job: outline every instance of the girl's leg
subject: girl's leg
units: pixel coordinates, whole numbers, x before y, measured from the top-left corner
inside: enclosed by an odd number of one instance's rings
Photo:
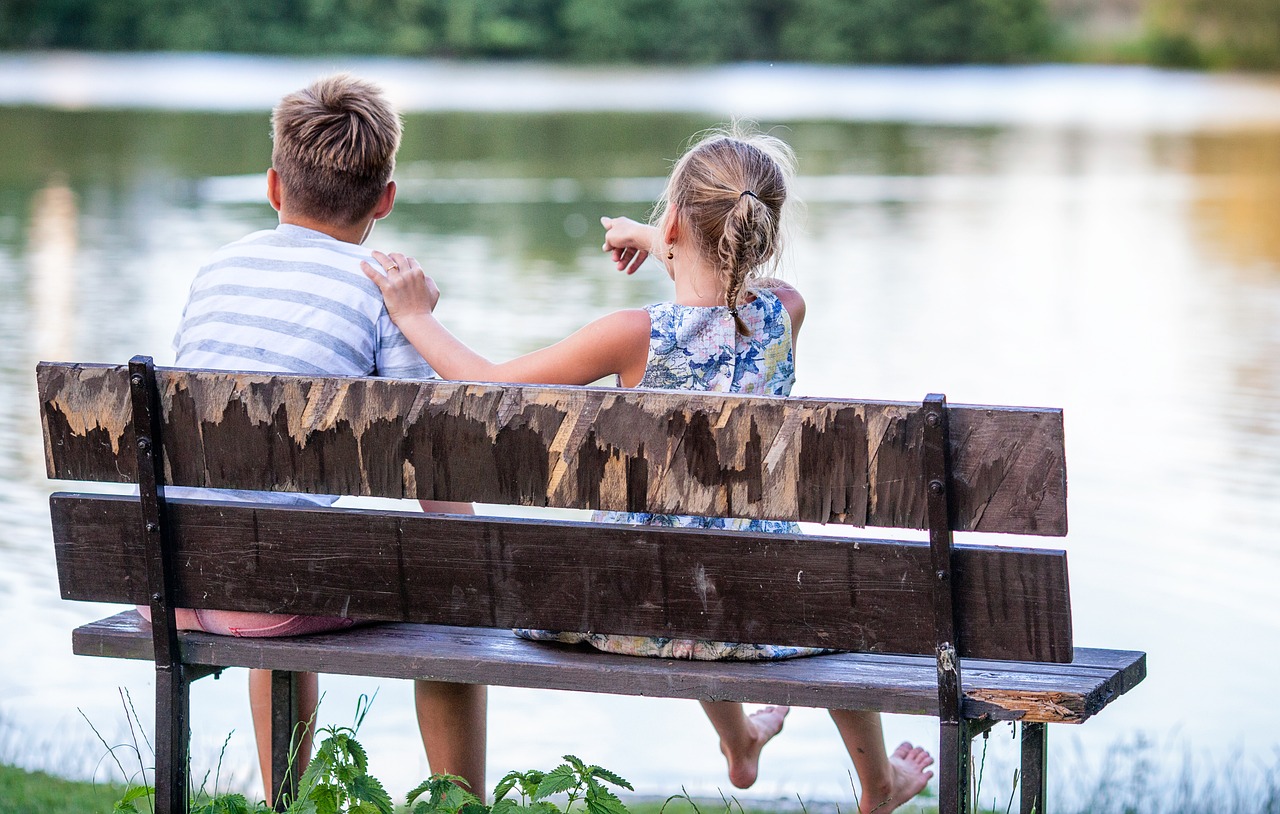
[[[487,686],[472,685],[415,680],[415,706],[420,730],[431,773],[458,775],[468,782],[470,791],[483,801],[486,797],[485,778],[487,704]]]
[[[271,708],[272,670],[251,669],[249,677],[250,704],[264,789],[264,798],[269,806],[274,803],[274,791],[271,780],[271,741],[272,737]],[[318,702],[318,676],[314,673],[298,673],[298,715],[303,727],[297,748],[296,759],[292,768],[296,777],[300,777],[309,762],[311,756],[314,719]]]
[[[918,794],[927,784],[933,773],[926,770],[934,761],[927,751],[904,742],[891,754],[886,755],[880,713],[832,709],[830,713],[852,760],[861,786],[859,814],[888,814]]]
[[[742,704],[733,702],[700,702],[720,738],[720,749],[727,759],[730,781],[737,788],[748,789],[757,779],[760,754],[765,744],[781,731],[785,717],[789,711],[788,706],[769,706],[747,717]]]

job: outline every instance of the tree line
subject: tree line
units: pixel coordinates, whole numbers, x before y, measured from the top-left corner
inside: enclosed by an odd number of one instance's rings
[[[472,59],[527,59],[587,63],[707,63],[769,60],[825,63],[894,64],[998,63],[1075,59],[1142,62],[1185,67],[1280,69],[1280,0],[1144,0],[1142,31],[1124,42],[1070,43],[1056,29],[1054,17],[1066,0],[270,0],[0,0],[0,49],[75,49],[109,51],[214,51],[300,55],[336,53]]]
[[[301,55],[335,53],[429,57],[533,59],[570,62],[693,63],[772,60],[841,63],[942,63],[1030,61],[1044,56],[1049,46],[1049,21],[1043,0],[272,0],[15,0],[0,0],[0,48],[147,51],[220,51]]]

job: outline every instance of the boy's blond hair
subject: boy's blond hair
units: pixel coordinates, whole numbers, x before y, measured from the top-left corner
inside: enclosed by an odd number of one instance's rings
[[[327,223],[350,225],[369,215],[392,176],[402,131],[401,118],[376,85],[342,73],[320,79],[282,99],[272,112],[273,168],[279,174],[289,207],[294,213]]]

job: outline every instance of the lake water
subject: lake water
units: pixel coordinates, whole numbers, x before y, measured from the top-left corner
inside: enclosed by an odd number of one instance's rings
[[[1280,85],[1265,79],[1091,68],[901,70],[750,66],[684,71],[613,71],[381,61],[297,61],[203,57],[0,56],[0,477],[0,631],[0,758],[65,773],[90,774],[103,753],[84,717],[114,743],[127,739],[118,688],[127,688],[148,721],[152,681],[147,665],[72,657],[68,632],[106,609],[59,600],[49,541],[46,482],[33,383],[38,359],[122,362],[138,352],[171,362],[170,340],[193,272],[211,249],[275,221],[262,196],[270,149],[266,111],[278,96],[337,66],[382,80],[407,111],[397,208],[369,244],[416,254],[444,289],[443,320],[483,352],[499,358],[541,346],[602,313],[667,297],[666,276],[652,267],[630,280],[615,274],[598,250],[600,214],[643,216],[688,135],[735,115],[754,117],[796,147],[805,210],[793,220],[785,272],[811,303],[798,353],[798,394],[914,400],[937,390],[954,402],[1064,407],[1070,484],[1071,535],[1040,543],[1069,551],[1078,645],[1148,650],[1150,678],[1083,728],[1052,728],[1055,794],[1064,794],[1116,747],[1144,737],[1160,771],[1177,775],[1187,755],[1206,771],[1238,763],[1246,772],[1275,767],[1280,708],[1269,702],[1280,641],[1280,546]],[[713,732],[693,703],[495,689],[490,708],[490,781],[511,768],[549,767],[568,750],[615,770],[650,794],[727,787]],[[849,764],[824,713],[797,709],[766,755],[754,796],[850,801]],[[406,683],[327,678],[324,721],[348,724],[360,693],[380,693],[362,733],[377,775],[398,795],[426,775]],[[242,672],[194,686],[196,768],[211,766],[230,731],[224,770],[243,785],[255,776]],[[933,719],[890,717],[886,737],[937,745]],[[1011,748],[1006,726],[993,735],[994,764],[1005,767]]]

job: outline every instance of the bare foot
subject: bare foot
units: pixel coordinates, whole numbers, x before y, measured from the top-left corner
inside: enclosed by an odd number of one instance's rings
[[[729,778],[734,787],[744,789],[751,787],[757,779],[760,754],[765,744],[781,731],[786,716],[789,712],[789,706],[769,706],[750,715],[747,720],[751,736],[749,741],[736,749],[722,738],[720,747],[728,762]]]
[[[934,763],[933,758],[926,750],[903,741],[889,757],[892,778],[887,793],[874,795],[880,799],[874,799],[865,787],[859,807],[860,814],[889,814],[911,799],[924,789],[933,773],[926,768]]]

